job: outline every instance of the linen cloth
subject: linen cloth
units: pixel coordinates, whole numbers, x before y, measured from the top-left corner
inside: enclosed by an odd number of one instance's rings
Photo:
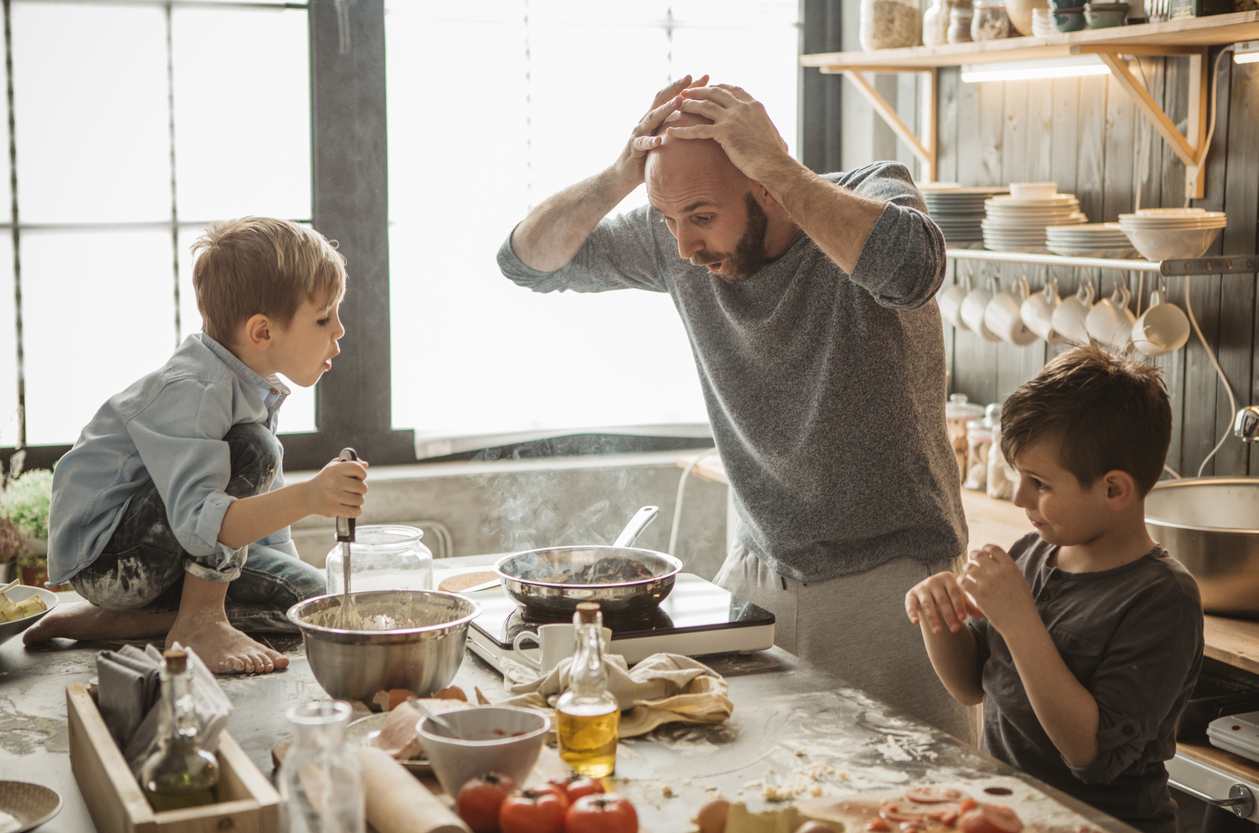
[[[715,724],[723,722],[733,714],[733,705],[728,696],[728,685],[722,676],[707,666],[691,658],[677,654],[657,653],[645,658],[630,669],[622,655],[604,654],[608,675],[608,690],[617,700],[622,712],[619,725],[619,737],[633,737],[645,734],[665,723]],[[506,658],[502,660],[505,687],[514,697],[498,704],[552,712],[559,697],[566,690],[573,657],[564,659],[546,675],[541,675],[534,669]]]

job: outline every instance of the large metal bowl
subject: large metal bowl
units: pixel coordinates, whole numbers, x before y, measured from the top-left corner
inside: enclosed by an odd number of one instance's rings
[[[348,630],[334,627],[342,600],[341,594],[313,597],[290,607],[286,615],[303,633],[306,654],[314,675],[329,696],[340,699],[369,701],[380,690],[407,689],[422,698],[450,684],[462,662],[469,624],[481,611],[480,605],[460,595],[438,591],[389,591],[351,592],[354,605],[364,621],[364,630]]]
[[[1205,613],[1259,619],[1259,479],[1213,477],[1172,481],[1158,484],[1145,499],[1146,523],[1149,533],[1191,572],[1198,584]]]
[[[604,614],[654,610],[671,593],[677,573],[684,567],[680,560],[664,553],[629,547],[597,546],[570,546],[521,552],[501,558],[494,566],[508,594],[529,612],[551,616],[571,615],[579,602],[598,602]],[[557,577],[594,567],[599,561],[610,559],[630,559],[650,571],[651,577],[625,581],[608,581],[587,584],[567,583]]]

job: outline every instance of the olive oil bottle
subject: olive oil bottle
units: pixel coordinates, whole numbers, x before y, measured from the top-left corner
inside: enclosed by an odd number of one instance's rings
[[[164,655],[164,666],[161,678],[162,691],[157,747],[141,767],[139,781],[145,795],[156,812],[213,804],[219,775],[217,760],[213,754],[202,747],[187,664],[187,654],[181,650],[167,650]]]
[[[614,773],[620,712],[617,700],[607,689],[608,676],[602,653],[602,618],[598,603],[584,602],[579,604],[574,617],[576,652],[570,671],[568,689],[561,695],[556,708],[557,737],[560,757],[579,774],[592,777],[604,777]]]

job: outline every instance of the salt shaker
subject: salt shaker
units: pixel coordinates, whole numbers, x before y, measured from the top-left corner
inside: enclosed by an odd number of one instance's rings
[[[347,741],[347,728],[350,721],[351,705],[344,701],[313,701],[292,708],[285,714],[293,730],[293,741],[283,761],[277,778],[280,797],[280,830],[284,833],[366,833],[365,800],[362,770]]]

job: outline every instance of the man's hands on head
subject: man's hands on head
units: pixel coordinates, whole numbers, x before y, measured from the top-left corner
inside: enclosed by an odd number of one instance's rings
[[[785,142],[770,119],[763,105],[741,88],[722,84],[708,86],[688,85],[680,91],[680,102],[676,108],[712,120],[712,124],[667,128],[668,137],[683,139],[709,139],[717,141],[733,164],[752,180],[762,182],[771,177],[774,166],[792,162]]]
[[[653,135],[669,115],[680,108],[682,101],[680,93],[689,88],[701,87],[709,82],[707,74],[693,81],[692,76],[688,74],[665,87],[657,93],[649,110],[635,127],[627,144],[614,166],[617,175],[630,190],[643,183],[645,176],[645,161],[647,152],[659,146],[663,140],[663,135]]]

